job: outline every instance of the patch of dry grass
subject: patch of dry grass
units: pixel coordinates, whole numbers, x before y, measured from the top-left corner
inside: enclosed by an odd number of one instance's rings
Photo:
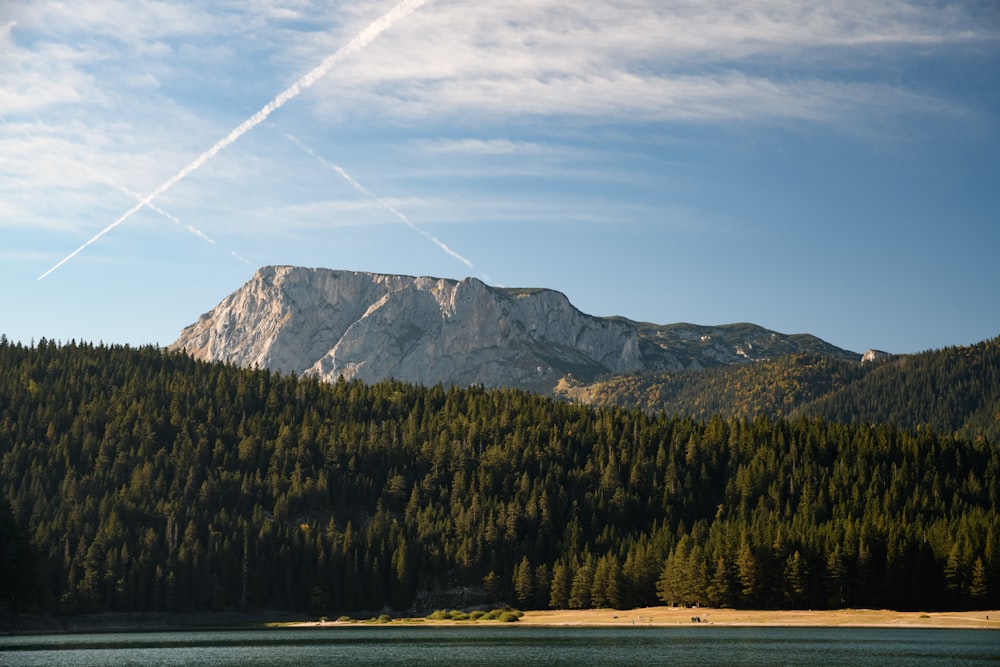
[[[916,612],[902,612],[890,610],[852,609],[815,611],[809,610],[745,610],[702,608],[650,607],[630,610],[597,609],[593,610],[545,610],[524,612],[517,625],[554,626],[695,626],[706,625],[753,626],[852,627],[903,627],[1000,629],[1000,611]],[[393,620],[392,624],[408,624],[447,625],[477,623],[477,621],[442,618],[402,618]],[[308,621],[281,625],[301,627],[349,625],[361,621],[333,622]]]
[[[1000,611],[950,612],[901,612],[889,610],[854,609],[814,611],[798,610],[791,611],[747,610],[700,608],[649,607],[631,610],[559,610],[527,611],[521,620],[521,624],[594,626],[609,625],[646,625],[653,626],[709,624],[720,625],[886,627],[988,628],[1000,630]]]

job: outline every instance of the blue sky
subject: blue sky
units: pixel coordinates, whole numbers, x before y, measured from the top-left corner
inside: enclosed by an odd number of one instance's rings
[[[498,286],[557,288],[584,312],[661,323],[721,324],[748,321],[785,333],[811,333],[846,349],[904,353],[975,342],[1000,335],[1000,4],[990,1],[726,1],[614,0],[574,3],[547,0],[413,0],[372,29],[397,1],[309,1],[5,0],[0,9],[0,331],[10,339],[170,344],[181,330],[250,278],[259,265],[282,264],[457,278],[472,275]],[[330,56],[348,46],[323,75],[117,225],[116,221]]]

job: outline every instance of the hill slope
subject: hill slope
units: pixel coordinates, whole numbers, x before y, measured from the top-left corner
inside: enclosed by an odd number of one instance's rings
[[[954,434],[966,438],[985,438],[994,443],[1000,443],[1000,337],[973,345],[950,347],[913,355],[900,356],[874,365],[859,378],[802,405],[795,414],[816,415],[844,423],[891,423],[903,428],[926,427],[942,433]]]
[[[751,364],[710,369],[700,372],[648,373],[600,378],[591,383],[563,382],[554,390],[557,396],[597,405],[619,405],[704,418],[715,414],[751,418],[761,414],[773,417],[820,416],[836,422],[892,424],[902,428],[928,427],[939,432],[1000,442],[1000,337],[974,345],[948,348],[911,355],[885,357],[874,362],[862,363],[809,353],[798,354]]]

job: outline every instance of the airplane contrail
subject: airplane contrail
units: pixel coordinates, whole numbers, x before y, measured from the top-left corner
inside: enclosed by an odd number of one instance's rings
[[[286,132],[282,131],[285,136],[303,150],[325,166],[332,169],[348,182],[354,188],[371,199],[394,215],[405,224],[418,233],[428,239],[446,253],[464,264],[470,269],[476,270],[472,262],[452,249],[446,244],[429,232],[418,226],[405,215],[390,204],[365,188],[341,167],[318,154],[294,136]]]
[[[175,224],[184,228],[189,232],[212,245],[217,246],[217,242],[199,229],[190,224],[182,222],[175,216],[151,202],[146,204],[151,210],[157,213]],[[142,196],[114,182],[107,181],[110,185],[126,195],[141,201]],[[230,249],[229,254],[236,259],[248,265],[253,266],[251,262]]]
[[[216,241],[194,226],[183,222],[173,215],[153,203],[146,204],[150,209],[212,245],[216,245]],[[142,201],[142,195],[132,191],[91,167],[85,163],[80,163],[80,166],[101,181],[128,196],[137,200]],[[22,128],[15,126],[3,116],[0,116],[0,121],[6,125],[13,128],[29,140],[33,139],[32,135],[27,132]],[[234,251],[229,251],[233,257],[247,264],[252,265],[249,261],[239,255]]]
[[[122,223],[143,207],[148,205],[157,197],[165,192],[246,133],[261,123],[276,110],[314,84],[325,75],[343,58],[363,48],[394,23],[419,8],[427,0],[403,0],[369,25],[338,51],[328,56],[316,67],[308,72],[205,152],[153,191],[142,198],[138,203],[59,262],[38,277],[38,281],[43,279],[106,234]]]

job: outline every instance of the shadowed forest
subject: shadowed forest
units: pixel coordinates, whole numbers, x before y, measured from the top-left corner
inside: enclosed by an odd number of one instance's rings
[[[888,607],[898,609],[997,608],[1000,601],[1000,456],[991,439],[917,428],[838,422],[815,416],[691,417],[619,407],[587,407],[511,390],[425,388],[401,383],[324,382],[200,361],[153,347],[137,348],[44,341],[28,346],[0,340],[0,598],[7,609],[66,612],[244,610],[277,609],[326,613],[506,603],[523,608],[626,608],[655,604],[694,604],[754,608]]]

